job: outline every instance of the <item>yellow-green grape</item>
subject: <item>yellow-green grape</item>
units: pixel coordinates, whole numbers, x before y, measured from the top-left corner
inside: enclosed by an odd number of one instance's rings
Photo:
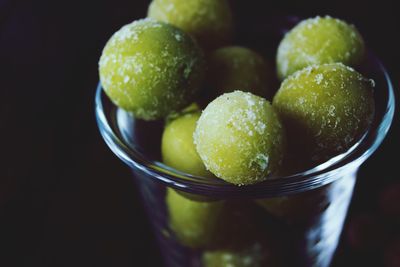
[[[170,113],[165,119],[165,124],[167,124],[183,115],[194,112],[199,112],[202,110],[197,102],[194,102],[190,104],[190,105],[179,111]]]
[[[305,68],[288,77],[283,83],[273,99],[273,105],[283,122],[287,131],[289,147],[292,147],[295,153],[316,163],[326,160],[345,151],[351,146],[365,133],[373,119],[374,112],[373,81],[365,78],[353,69],[340,63],[334,63]]]
[[[240,91],[236,91],[231,93],[227,93],[217,98],[209,104],[203,112],[198,122],[194,135],[194,141],[198,152],[208,170],[218,177],[230,183],[241,185],[252,184],[266,180],[269,174],[273,173],[280,167],[284,152],[285,137],[284,130],[278,116],[268,101],[263,98],[247,93]]]
[[[104,49],[99,62],[99,70],[101,83],[106,93],[116,105],[132,113],[138,118],[148,120],[158,119],[167,116],[170,112],[179,110],[190,103],[203,82],[204,74],[204,60],[202,52],[191,37],[176,27],[150,19],[142,19],[126,25],[116,32],[107,43]]]
[[[307,66],[339,62],[349,66],[357,66],[362,62],[365,52],[365,45],[362,37],[355,27],[341,20],[327,16],[325,17],[318,17],[305,20],[301,22],[285,35],[279,46],[277,54],[277,61],[278,77],[282,80],[291,74]]]
[[[209,68],[208,70],[207,81],[210,87],[215,91],[217,96],[223,93],[231,92],[237,90],[248,91],[259,96],[271,95],[273,83],[273,74],[271,66],[265,61],[261,55],[247,48],[236,46],[226,47],[220,48],[211,53],[208,62]]]
[[[178,193],[174,190],[169,188],[167,191],[166,201],[168,210],[171,230],[173,230],[178,240],[184,245],[195,248],[200,248],[213,245],[214,243],[218,243],[219,226],[220,220],[222,220],[225,203],[224,201],[205,202],[203,201],[195,201],[185,197]]]
[[[206,202],[202,198],[199,202],[191,197],[189,198],[174,189],[169,188],[167,191],[166,201],[169,218],[170,227],[181,244],[192,248],[215,249],[226,249],[241,248],[246,246],[256,238],[260,236],[263,229],[260,218],[264,214],[260,214],[260,210],[252,202],[240,201],[229,201],[223,200]]]
[[[202,260],[204,267],[253,267],[274,266],[269,264],[268,260],[269,252],[262,243],[257,242],[243,249],[237,250],[230,249],[211,251],[206,251],[203,255]]]
[[[173,24],[174,25],[195,37],[204,49],[209,50],[228,44],[232,38],[233,26],[232,12],[229,4],[227,0],[153,0],[148,9],[148,17]]]
[[[212,176],[210,172],[206,170],[204,165],[196,150],[193,140],[193,135],[197,121],[200,116],[201,112],[191,112],[183,115],[168,123],[165,128],[162,137],[162,159],[165,164],[179,170],[193,175],[202,176]]]
[[[221,200],[221,198],[210,196],[200,195],[198,194],[190,193],[180,190],[175,190],[177,193],[188,199],[199,202],[212,202]]]

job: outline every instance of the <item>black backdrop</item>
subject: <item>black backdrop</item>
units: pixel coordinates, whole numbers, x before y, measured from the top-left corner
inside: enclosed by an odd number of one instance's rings
[[[99,136],[94,119],[93,101],[95,88],[98,80],[97,65],[101,50],[109,36],[124,24],[145,16],[149,1],[130,0],[66,1],[48,1],[0,0],[0,121],[2,166],[0,170],[0,245],[5,246],[0,251],[0,266],[160,266],[160,258],[131,179],[129,171],[108,149]],[[243,24],[253,17],[264,17],[282,14],[293,14],[305,17],[328,14],[346,19],[356,24],[364,36],[369,47],[381,57],[387,66],[397,87],[400,71],[398,38],[400,22],[394,2],[388,0],[372,1],[266,1],[262,0],[246,1],[233,1],[237,19]],[[363,167],[352,207],[352,213],[368,212],[375,214],[376,199],[381,188],[398,180],[395,170],[398,147],[398,118],[396,117],[391,133],[376,155]],[[342,244],[335,262],[335,266],[347,266],[363,264],[368,266],[384,264],[381,257],[360,257],[360,253],[348,250],[346,244]]]

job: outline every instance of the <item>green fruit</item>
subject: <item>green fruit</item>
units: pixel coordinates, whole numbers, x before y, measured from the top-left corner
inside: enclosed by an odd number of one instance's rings
[[[296,154],[313,162],[321,162],[347,150],[365,133],[373,119],[374,111],[373,83],[351,68],[339,63],[334,63],[306,68],[288,77],[282,84],[274,98],[273,105],[279,114],[284,124],[288,134],[288,143]]]
[[[226,250],[206,251],[203,255],[202,260],[204,267],[252,267],[273,266],[268,264],[268,257],[269,251],[260,243],[255,243],[241,250]]]
[[[260,96],[271,95],[273,80],[272,69],[262,57],[261,55],[247,48],[236,46],[232,46],[228,47],[224,47],[216,50],[210,55],[208,63],[209,67],[207,81],[212,89],[216,92],[216,97],[223,93],[233,92],[235,90],[247,91]]]
[[[195,148],[193,141],[193,133],[195,129],[197,121],[200,116],[201,112],[191,112],[183,115],[175,119],[166,125],[162,138],[162,159],[165,164],[179,170],[193,175],[211,177],[212,175],[205,167]]]
[[[246,92],[236,91],[231,93],[227,93],[217,98],[209,104],[203,112],[198,122],[194,135],[194,140],[197,151],[207,168],[215,175],[230,183],[241,185],[252,184],[266,180],[268,175],[275,172],[279,167],[283,158],[284,150],[285,137],[283,128],[279,119],[269,102],[262,98]]]
[[[204,70],[204,60],[202,52],[190,36],[173,26],[150,19],[143,19],[124,26],[115,33],[107,43],[100,58],[99,67],[100,79],[105,92],[116,105],[132,113],[138,118],[148,120],[158,119],[167,116],[170,112],[179,110],[190,103],[203,82]]]
[[[282,80],[291,74],[308,66],[339,62],[351,66],[356,66],[360,64],[364,58],[365,48],[363,39],[355,27],[341,20],[327,16],[322,18],[318,17],[302,21],[289,32],[280,43],[277,54],[277,61],[278,77]]]
[[[264,215],[254,203],[245,201],[211,201],[205,202],[202,198],[199,202],[192,197],[188,198],[178,191],[169,188],[167,191],[166,201],[170,226],[176,237],[181,244],[192,248],[215,249],[235,249],[242,248],[249,245],[255,238],[260,236],[264,229],[260,218]]]
[[[166,199],[170,222],[170,226],[179,241],[184,245],[195,248],[200,248],[213,245],[214,243],[218,243],[219,225],[223,212],[225,201],[220,201],[208,202],[196,201],[186,198],[172,189],[168,189]]]
[[[225,45],[231,41],[233,29],[232,13],[228,0],[153,0],[148,9],[148,17],[152,18],[172,24],[190,34],[193,35],[204,49],[209,50]]]

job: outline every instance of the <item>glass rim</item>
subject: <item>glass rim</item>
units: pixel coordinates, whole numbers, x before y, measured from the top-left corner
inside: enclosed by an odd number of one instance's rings
[[[375,113],[374,120],[369,129],[360,140],[345,152],[317,166],[305,171],[285,176],[281,176],[277,179],[268,179],[263,182],[253,185],[239,186],[228,183],[220,179],[213,179],[187,174],[169,167],[160,162],[151,160],[137,150],[133,148],[120,138],[111,126],[104,111],[103,100],[109,101],[103,90],[100,81],[98,84],[95,97],[95,113],[98,126],[101,134],[106,143],[113,152],[115,154],[130,167],[139,170],[166,185],[179,190],[189,193],[207,196],[218,197],[241,197],[250,195],[254,198],[279,196],[303,192],[309,190],[325,185],[337,179],[342,174],[348,174],[349,170],[356,171],[361,164],[380,146],[388,132],[393,119],[395,106],[395,100],[393,86],[388,73],[382,63],[375,56],[372,59],[383,77],[386,85],[379,86],[376,90],[385,90],[386,95],[385,102],[386,106],[382,108],[382,114]]]

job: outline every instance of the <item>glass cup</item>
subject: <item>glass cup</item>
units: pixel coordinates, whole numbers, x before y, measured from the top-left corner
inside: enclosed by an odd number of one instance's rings
[[[164,122],[148,122],[137,120],[129,114],[113,105],[104,93],[100,84],[97,89],[95,111],[100,132],[110,149],[131,168],[150,222],[153,227],[166,266],[173,267],[276,266],[307,266],[324,267],[329,266],[337,246],[353,191],[359,167],[378,147],[386,136],[393,118],[395,102],[391,81],[383,65],[374,57],[370,55],[368,63],[362,72],[375,81],[376,85],[374,92],[376,111],[373,123],[367,133],[349,150],[312,169],[299,173],[266,181],[259,184],[240,187],[226,183],[222,180],[199,177],[180,172],[165,165],[160,161],[161,136]]]

